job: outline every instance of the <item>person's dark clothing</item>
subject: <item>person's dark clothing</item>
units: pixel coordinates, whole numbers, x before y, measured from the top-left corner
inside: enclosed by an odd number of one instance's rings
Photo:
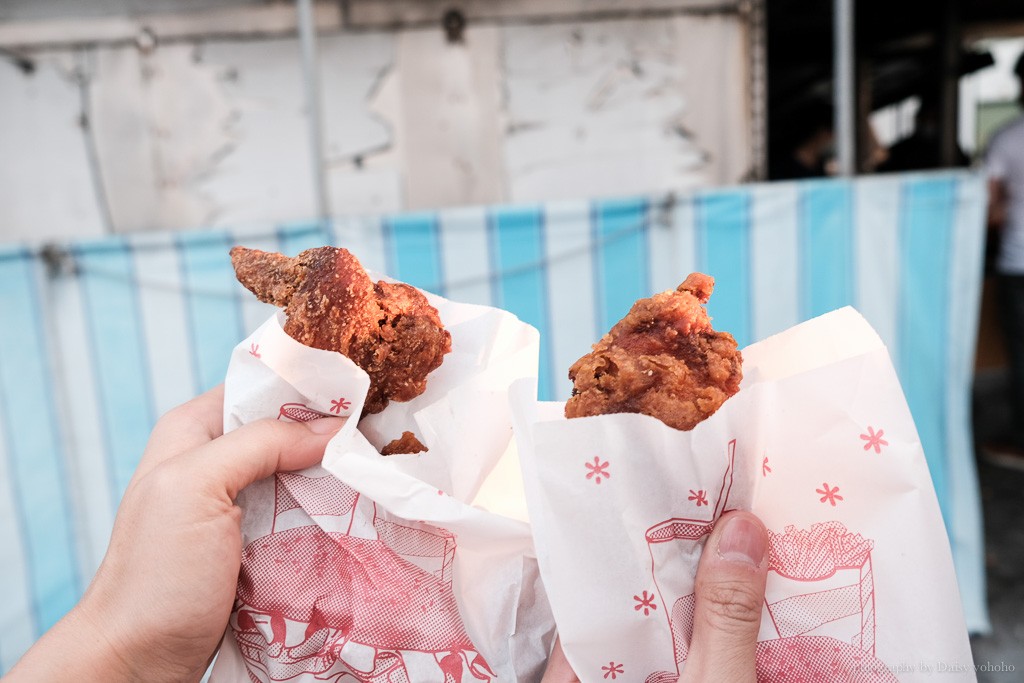
[[[889,154],[887,160],[877,168],[879,172],[894,172],[935,169],[944,167],[941,157],[941,143],[938,139],[915,134],[898,142],[889,148]],[[969,165],[969,157],[957,146],[955,167],[963,167]]]
[[[823,164],[813,167],[806,166],[793,156],[786,156],[786,157],[776,160],[769,169],[769,177],[773,180],[794,180],[821,177],[826,175]]]
[[[998,280],[998,300],[1008,351],[1011,376],[1011,398],[1012,418],[1010,439],[1015,447],[1024,449],[1024,275],[999,275]]]

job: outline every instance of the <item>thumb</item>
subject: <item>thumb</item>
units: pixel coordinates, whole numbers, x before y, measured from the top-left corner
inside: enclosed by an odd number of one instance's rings
[[[693,630],[688,657],[680,681],[684,683],[727,681],[731,683],[754,683],[756,679],[755,661],[757,637],[760,624],[768,564],[766,560],[767,534],[764,525],[751,513],[738,511],[722,516],[708,540],[699,564],[695,582],[695,606]]]
[[[324,418],[305,423],[283,422],[270,419],[259,420],[242,426],[180,457],[190,459],[187,465],[196,471],[206,473],[209,481],[224,489],[230,499],[234,500],[240,490],[252,483],[280,471],[303,469],[321,462],[327,444],[345,423],[347,418]]]

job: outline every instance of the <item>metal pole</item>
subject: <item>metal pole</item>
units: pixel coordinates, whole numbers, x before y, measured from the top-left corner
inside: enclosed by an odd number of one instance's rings
[[[766,42],[765,0],[753,0],[750,5],[750,11],[747,16],[750,36],[751,67],[750,90],[750,104],[752,123],[753,175],[755,180],[762,181],[768,180],[768,149],[767,65]]]
[[[856,171],[855,146],[855,130],[854,51],[854,23],[853,0],[834,0],[834,70],[833,87],[835,133],[838,173],[843,176],[852,176]]]
[[[314,183],[316,207],[319,220],[326,221],[329,217],[329,206],[327,196],[323,157],[323,141],[320,90],[316,44],[316,31],[312,0],[297,0],[297,7],[308,124],[309,139]]]
[[[939,34],[941,56],[940,111],[940,123],[941,163],[944,168],[958,165],[958,122],[959,64],[961,37],[958,3],[954,0],[946,0],[942,17],[942,23]]]

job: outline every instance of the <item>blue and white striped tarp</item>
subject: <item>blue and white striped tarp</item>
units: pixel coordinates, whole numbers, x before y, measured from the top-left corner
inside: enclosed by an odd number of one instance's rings
[[[235,243],[292,254],[327,242],[350,247],[368,267],[456,300],[504,307],[541,330],[540,391],[543,399],[568,396],[567,368],[640,297],[675,286],[693,269],[713,274],[718,284],[709,307],[717,328],[733,332],[742,346],[849,303],[866,315],[888,345],[918,425],[952,542],[970,627],[987,630],[979,502],[969,422],[969,396],[981,278],[984,200],[982,181],[971,174],[940,174],[749,186],[690,194],[454,210],[373,218],[340,218],[329,223],[281,226],[275,230],[154,234],[66,244],[47,258],[25,246],[0,247],[0,584],[0,670],[8,670],[20,654],[76,601],[102,558],[118,501],[158,415],[222,380],[232,348],[272,312],[235,283],[227,251]]]

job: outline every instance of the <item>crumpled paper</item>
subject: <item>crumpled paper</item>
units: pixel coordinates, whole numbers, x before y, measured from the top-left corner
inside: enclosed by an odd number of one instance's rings
[[[516,379],[536,377],[539,342],[536,330],[498,309],[453,303],[428,294],[452,338],[452,351],[429,377],[426,393],[407,403],[396,403],[357,424],[369,383],[366,373],[341,354],[305,347],[284,333],[279,313],[235,349],[225,383],[225,430],[262,418],[303,421],[331,415],[352,417],[327,447],[321,467],[277,475],[245,489],[237,500],[243,511],[243,561],[235,606],[211,681],[373,681],[446,682],[539,680],[553,640],[554,626],[536,562],[521,489],[506,483],[507,472],[517,473],[507,390]],[[377,448],[410,430],[429,448],[428,452],[381,457]]]
[[[706,539],[724,510],[743,509],[755,512],[770,530],[768,581],[757,651],[758,681],[827,680],[886,681],[930,680],[939,670],[952,681],[976,679],[948,543],[919,438],[887,352],[876,334],[858,313],[846,307],[744,349],[743,388],[714,415],[690,432],[677,431],[646,415],[622,414],[565,420],[562,403],[536,402],[533,382],[521,381],[512,390],[517,440],[540,568],[566,656],[582,681],[673,681],[686,664],[693,619],[695,569]]]

